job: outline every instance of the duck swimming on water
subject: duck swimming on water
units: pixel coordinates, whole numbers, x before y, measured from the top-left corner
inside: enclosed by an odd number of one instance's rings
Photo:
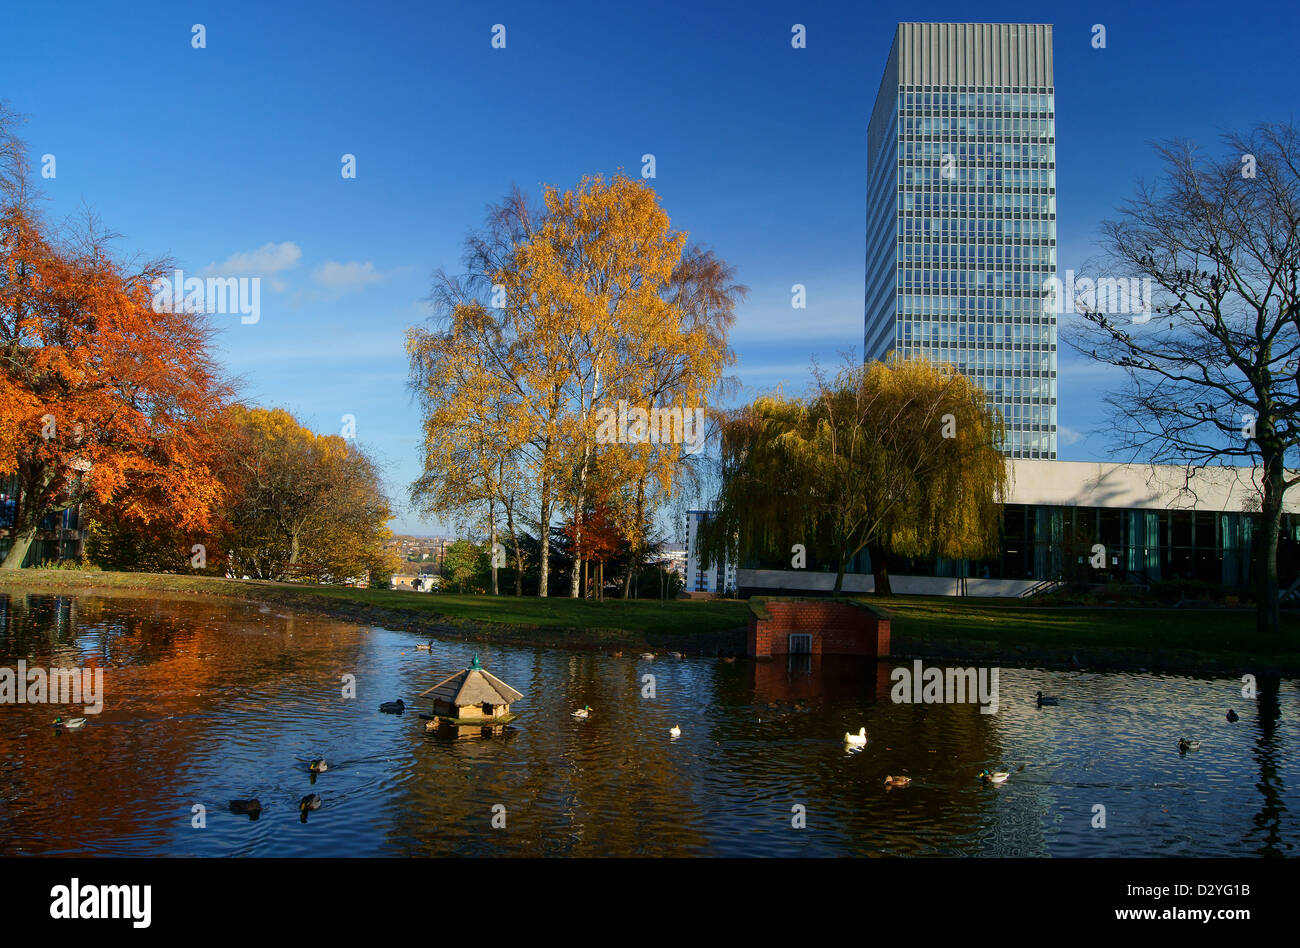
[[[299,804],[301,822],[306,823],[308,811],[321,809],[322,803],[322,798],[317,794],[313,793],[305,796],[301,799]]]
[[[403,713],[405,707],[403,699],[397,699],[396,701],[384,702],[379,706],[379,710],[384,713],[397,714]]]
[[[260,802],[255,798],[251,799],[238,799],[229,801],[229,808],[232,813],[248,815],[255,820],[262,810]]]
[[[1038,691],[1036,703],[1039,708],[1046,706],[1055,706],[1059,705],[1059,697],[1044,696],[1043,691]]]

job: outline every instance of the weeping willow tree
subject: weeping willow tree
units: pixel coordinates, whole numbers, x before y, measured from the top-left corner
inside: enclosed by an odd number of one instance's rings
[[[870,551],[878,595],[890,595],[887,554],[974,559],[996,551],[1000,502],[1007,484],[1006,462],[999,450],[1006,432],[999,416],[987,406],[986,395],[963,376],[919,359],[846,366],[830,381],[817,371],[815,392],[805,399],[765,396],[728,415],[722,423],[721,481],[712,519],[701,531],[701,552],[708,561],[748,554],[788,555],[800,543],[808,554],[837,564],[834,594],[841,594],[846,565],[865,548]]]

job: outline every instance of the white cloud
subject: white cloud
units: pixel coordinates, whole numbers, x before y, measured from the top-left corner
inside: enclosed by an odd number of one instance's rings
[[[372,262],[361,263],[356,261],[344,263],[329,261],[314,270],[313,277],[317,282],[330,289],[344,289],[362,286],[383,280],[385,275],[375,269]]]
[[[219,264],[212,262],[203,273],[204,276],[255,276],[268,277],[297,265],[303,253],[296,243],[287,241],[282,243],[268,243],[255,250],[235,253]],[[285,286],[282,281],[272,280],[272,288],[278,290],[283,290]]]
[[[1073,429],[1063,425],[1058,425],[1058,444],[1062,447],[1074,445],[1082,439],[1083,435],[1079,432]]]

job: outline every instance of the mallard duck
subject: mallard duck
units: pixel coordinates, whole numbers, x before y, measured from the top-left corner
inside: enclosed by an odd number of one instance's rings
[[[421,643],[416,645],[416,649],[419,650],[427,651],[431,650],[431,643]]]
[[[313,793],[305,796],[301,799],[299,805],[301,822],[307,823],[307,815],[309,811],[321,809],[322,799],[318,794]]]
[[[570,715],[576,718],[585,719],[589,717],[590,707],[585,705],[583,708],[574,711]]]
[[[723,663],[732,664],[736,662],[735,656],[731,657],[724,657],[721,659]]]
[[[682,732],[679,726],[674,725],[669,731],[670,737],[674,739],[679,738]]]
[[[682,653],[675,651],[671,651],[667,654],[672,658],[681,660],[684,657]]]
[[[229,808],[232,813],[254,816],[260,814],[262,808],[258,799],[254,798],[252,799],[238,799],[229,801]]]
[[[1178,742],[1179,751],[1183,753],[1199,750],[1201,743],[1199,740],[1189,740],[1185,738],[1180,738]]]
[[[1226,715],[1226,720],[1230,723],[1236,723],[1239,719],[1239,715],[1233,709],[1229,709]]]
[[[1044,696],[1043,692],[1039,691],[1037,693],[1037,706],[1041,708],[1045,706],[1055,706],[1059,705],[1059,698],[1056,697]]]
[[[650,652],[640,654],[640,658],[644,660],[650,660],[655,658],[655,654]]]
[[[985,768],[979,776],[981,780],[985,783],[999,784],[1006,781],[1010,775],[1008,772],[991,772]]]
[[[886,787],[895,787],[899,788],[908,786],[911,782],[911,778],[906,776],[891,776],[887,775],[884,782]]]
[[[405,707],[403,699],[396,699],[398,700],[383,703],[379,706],[379,710],[384,713],[397,714],[403,713]]]
[[[87,719],[83,717],[64,719],[61,717],[57,717],[54,721],[54,726],[72,729],[83,727],[86,723]]]
[[[328,764],[323,758],[321,759],[314,759],[309,764],[309,771],[313,773],[322,773],[328,771]]]
[[[867,737],[865,727],[862,727],[857,735],[847,732],[844,734],[844,743],[850,746],[857,747],[865,746],[867,742]]]

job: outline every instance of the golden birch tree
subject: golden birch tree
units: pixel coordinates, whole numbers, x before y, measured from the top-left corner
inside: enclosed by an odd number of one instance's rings
[[[687,235],[674,229],[649,184],[619,174],[612,179],[590,176],[569,192],[547,187],[541,208],[532,208],[518,190],[489,212],[486,226],[467,241],[465,276],[438,273],[433,291],[436,327],[408,331],[413,387],[425,412],[424,472],[412,491],[431,513],[447,514],[498,501],[509,511],[526,496],[540,543],[540,595],[547,595],[551,523],[559,513],[568,511],[575,547],[582,549],[582,521],[597,464],[623,471],[648,505],[655,495],[647,486],[656,474],[659,493],[667,493],[682,452],[686,420],[703,411],[732,356],[725,342],[735,300],[743,290],[732,282],[730,268],[708,252],[687,247]],[[677,422],[649,433],[646,426],[611,437],[601,426],[621,404],[643,412],[661,408],[675,410]],[[579,562],[570,576],[570,595],[579,595]],[[662,445],[664,450],[628,451],[629,445]]]

